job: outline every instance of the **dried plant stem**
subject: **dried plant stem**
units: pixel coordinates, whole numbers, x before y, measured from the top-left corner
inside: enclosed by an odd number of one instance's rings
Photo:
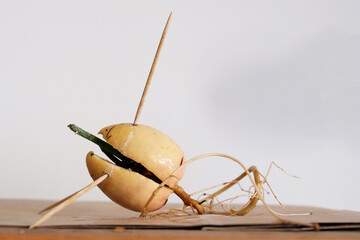
[[[108,174],[104,174],[96,180],[84,188],[79,191],[60,201],[59,202],[52,205],[53,208],[47,208],[42,211],[43,213],[46,209],[46,211],[50,211],[48,213],[43,216],[38,220],[36,222],[29,226],[29,230],[37,226],[43,222],[50,218],[57,213],[77,199],[84,194],[94,187],[98,185],[105,180],[108,176]]]
[[[172,11],[169,16],[166,24],[162,34],[161,39],[158,46],[152,65],[148,76],[146,84],[144,88],[142,96],[134,119],[133,125],[136,125],[142,109],[148,90],[157,64],[162,47],[166,36],[171,18],[172,14]]]

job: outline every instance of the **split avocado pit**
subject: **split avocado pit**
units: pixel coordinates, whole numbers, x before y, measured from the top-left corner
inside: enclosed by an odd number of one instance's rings
[[[182,169],[172,176],[174,171],[180,167],[185,161],[183,152],[177,144],[169,137],[163,133],[155,129],[148,126],[139,124],[135,125],[128,123],[123,123],[110,126],[104,128],[98,133],[103,135],[104,141],[73,124],[67,125],[72,131],[98,145],[103,152],[112,162],[98,156],[92,152],[87,153],[86,161],[89,172],[94,181],[107,173],[108,178],[98,186],[110,199],[122,206],[131,210],[141,212],[145,211],[150,212],[160,209],[166,202],[169,196],[173,192],[181,198],[184,202],[199,205],[190,200],[190,195],[186,194],[182,188],[176,184],[182,177],[185,169]],[[166,185],[162,184],[166,179]],[[160,185],[165,187],[159,188]]]

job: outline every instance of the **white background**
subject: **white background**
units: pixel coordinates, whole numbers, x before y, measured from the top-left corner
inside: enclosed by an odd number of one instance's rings
[[[0,3],[0,110],[1,114],[0,157],[0,198],[27,198],[59,200],[91,182],[85,163],[85,154],[91,150],[101,153],[95,145],[73,134],[66,126],[72,122],[93,133],[110,124],[132,122],[167,16],[173,11],[172,21],[139,123],[149,125],[166,133],[180,145],[188,159],[202,153],[221,152],[237,157],[247,166],[256,165],[264,174],[272,161],[302,179],[295,179],[274,168],[268,180],[283,204],[309,205],[360,211],[359,199],[360,139],[360,1],[123,1],[98,1],[90,0],[68,1],[1,1]],[[241,169],[230,160],[213,158],[197,162],[188,168],[181,185],[190,192],[230,180],[241,173]],[[106,200],[105,196],[97,189],[83,196],[81,200]],[[267,201],[275,203],[270,194]],[[230,194],[237,195],[237,187]]]

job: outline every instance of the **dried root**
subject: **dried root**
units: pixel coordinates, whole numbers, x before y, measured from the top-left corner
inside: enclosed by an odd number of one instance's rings
[[[197,201],[191,198],[189,194],[186,193],[183,189],[183,188],[176,184],[173,188],[174,193],[178,196],[183,200],[185,206],[188,206],[195,209],[198,213],[199,214],[204,214],[205,212],[205,211],[202,205]]]
[[[195,213],[195,211],[199,214],[214,214],[212,213],[239,216],[245,215],[255,208],[258,201],[261,201],[268,212],[277,219],[283,223],[296,224],[296,225],[311,226],[306,223],[298,222],[283,218],[287,216],[302,215],[309,215],[312,213],[298,214],[284,214],[276,212],[269,207],[264,198],[264,189],[263,185],[266,184],[276,200],[280,203],[267,181],[267,178],[273,165],[292,177],[298,177],[286,173],[284,169],[281,168],[273,162],[271,164],[265,176],[260,173],[255,166],[247,168],[238,160],[228,155],[217,153],[206,154],[200,155],[191,159],[177,169],[167,178],[163,181],[153,193],[145,205],[141,214],[142,217],[149,216],[167,215],[182,216],[190,215]],[[232,181],[191,194],[187,194],[180,186],[176,185],[173,188],[174,193],[178,195],[183,200],[184,204],[183,209],[173,209],[163,212],[149,214],[146,210],[147,207],[160,189],[173,177],[186,166],[200,159],[208,157],[214,157],[214,156],[227,158],[239,164],[244,171],[241,175]],[[221,201],[217,199],[218,196],[236,184],[245,177],[248,177],[252,185],[253,191],[250,190],[246,191],[250,195],[247,203],[239,209],[231,208],[231,203],[236,199],[244,195],[240,195]],[[203,194],[203,199],[194,200],[190,197],[194,195],[220,186],[224,186],[221,189],[212,194]],[[223,208],[224,212],[217,212],[214,207],[219,205]],[[223,203],[228,201],[229,203],[226,211]]]

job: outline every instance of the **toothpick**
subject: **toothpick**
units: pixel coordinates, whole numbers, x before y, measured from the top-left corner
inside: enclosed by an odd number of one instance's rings
[[[65,201],[73,196],[77,193],[80,191],[78,191],[74,193],[59,201],[51,205],[40,211],[39,212],[38,214],[42,215],[43,214],[46,212],[47,212],[59,205]]]
[[[170,20],[171,20],[172,12],[171,12],[169,16],[166,24],[160,41],[154,58],[147,80],[138,108],[136,114],[133,124],[134,125],[136,125],[142,109],[145,99],[149,86],[155,70],[163,44],[164,41],[167,33]]]
[[[47,208],[42,211],[43,213],[46,209],[46,211],[50,211],[44,215],[38,220],[36,222],[29,226],[29,230],[37,226],[53,216],[54,215],[70,204],[84,194],[94,187],[98,185],[102,182],[109,176],[108,174],[104,174],[93,182],[84,188],[79,191],[60,201],[59,202],[52,205],[53,208]]]

